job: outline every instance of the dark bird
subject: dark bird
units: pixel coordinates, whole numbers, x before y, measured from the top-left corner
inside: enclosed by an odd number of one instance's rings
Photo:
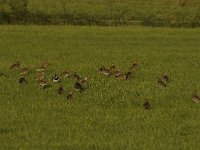
[[[69,100],[74,98],[73,92],[69,92],[67,96],[68,101]]]
[[[145,100],[144,104],[143,105],[145,109],[150,109],[151,107],[151,106],[148,100]]]
[[[5,75],[4,74],[4,73],[1,72],[0,75],[0,77]]]
[[[22,67],[20,74],[23,76],[27,75],[29,72],[29,68],[27,67],[23,68]]]
[[[57,83],[61,80],[59,78],[55,73],[55,75],[52,79],[53,82]]]
[[[132,72],[129,72],[125,74],[126,80],[130,80],[132,76]]]
[[[166,87],[167,86],[165,82],[163,80],[159,79],[158,82],[159,85]]]
[[[111,74],[110,70],[105,68],[106,67],[102,66],[99,68],[99,72],[107,76],[110,76]]]
[[[80,82],[76,82],[74,86],[75,90],[80,91],[84,90],[83,89],[83,87],[81,83]]]
[[[20,62],[16,62],[10,66],[10,69],[20,69]]]
[[[131,71],[135,70],[138,66],[138,62],[136,61],[131,65],[130,69]]]
[[[20,85],[21,84],[26,83],[28,83],[26,79],[24,78],[26,77],[21,77],[19,80]]]
[[[59,87],[58,90],[58,94],[61,95],[64,93],[64,88],[63,87]]]
[[[200,103],[200,97],[198,95],[194,94],[192,98],[192,101],[196,103]]]
[[[81,77],[76,73],[74,73],[73,76],[77,81],[81,79]]]
[[[169,78],[166,73],[165,74],[164,72],[162,77],[166,84],[169,80]]]

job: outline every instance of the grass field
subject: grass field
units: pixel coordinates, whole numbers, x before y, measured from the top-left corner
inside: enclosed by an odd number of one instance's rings
[[[93,24],[98,25],[122,25],[138,24],[137,20],[138,21],[143,23],[139,23],[141,24],[151,26],[155,26],[196,27],[200,27],[200,5],[199,0],[135,0],[70,0],[7,0],[0,1],[0,24],[57,24],[61,25],[66,24],[85,25],[89,25]]]
[[[200,137],[200,105],[191,101],[192,94],[196,89],[200,95],[200,29],[181,29],[134,27],[98,27],[48,26],[0,26],[0,138],[0,148],[4,150],[9,149],[57,149],[61,150],[68,149],[138,149],[142,150],[169,149],[191,150],[198,149]],[[35,79],[35,67],[44,60],[48,60],[50,64],[47,74],[50,82],[55,73],[59,74],[66,68],[76,71],[81,75],[89,77],[89,87],[84,93],[77,93],[72,101],[68,101],[65,96],[59,96],[56,92],[58,85],[51,83],[53,87],[43,90],[39,88]],[[109,66],[114,63],[123,70],[127,70],[131,63],[137,60],[139,63],[139,67],[130,81],[122,81],[100,75],[97,69],[102,65]],[[19,60],[24,66],[30,66],[31,72],[27,79],[29,83],[26,85],[18,85],[19,73],[8,68],[15,60]],[[166,88],[159,87],[157,84],[157,78],[161,76],[163,72],[167,72],[170,78],[170,82]],[[69,79],[62,80],[62,84],[66,90],[72,89],[74,81]],[[144,111],[143,104],[146,98],[150,101],[152,108]]]

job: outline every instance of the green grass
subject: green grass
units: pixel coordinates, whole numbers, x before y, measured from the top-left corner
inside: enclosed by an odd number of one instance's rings
[[[4,74],[0,78],[0,148],[4,150],[9,149],[93,149],[138,149],[142,150],[169,149],[191,150],[200,148],[199,138],[200,132],[200,117],[199,113],[200,109],[200,105],[192,102],[191,97],[196,88],[200,95],[200,66],[198,63],[200,59],[200,29],[180,29],[158,28],[130,27],[90,27],[56,26],[0,26],[0,73]],[[60,73],[66,68],[76,71],[81,75],[89,78],[89,88],[83,93],[77,93],[73,101],[69,102],[65,96],[59,96],[56,92],[58,85],[46,90],[41,90],[34,79],[35,75],[35,67],[45,60],[49,60],[50,64],[49,69],[47,73],[50,81],[52,76],[56,73]],[[110,66],[113,62],[123,70],[127,70],[132,62],[139,60],[139,67],[130,81],[120,81],[113,78],[105,77],[97,72],[100,65]],[[20,60],[23,65],[31,67],[31,73],[28,77],[29,85],[18,85],[19,73],[9,69],[11,63],[16,60]],[[163,72],[167,72],[170,78],[170,82],[166,88],[161,88],[157,86],[157,78],[161,76]],[[72,89],[74,81],[69,79],[62,82],[66,90]],[[144,110],[143,103],[145,98],[149,99],[152,106],[152,110]]]
[[[200,26],[200,5],[199,0],[136,0],[82,0],[19,0],[13,0],[13,7],[5,3],[0,2],[0,23],[3,24],[31,23],[36,24],[68,24],[89,25],[93,24],[98,25],[120,25],[122,24],[127,25],[134,24],[138,24],[138,22],[131,22],[134,21],[141,21],[144,25],[155,26],[174,26],[178,27],[182,26],[187,27],[195,27]],[[28,1],[28,5],[24,8],[23,1]],[[26,12],[22,13],[24,9]],[[5,2],[10,0],[4,0]],[[185,2],[183,6],[183,1]]]

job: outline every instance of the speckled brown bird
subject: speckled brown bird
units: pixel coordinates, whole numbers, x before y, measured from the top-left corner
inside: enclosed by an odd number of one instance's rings
[[[72,74],[70,70],[65,70],[65,71],[61,73],[61,77],[62,76],[65,78],[67,78],[71,76]]]
[[[110,70],[105,68],[105,66],[101,66],[99,69],[99,72],[107,76],[110,76],[111,74]]]
[[[196,103],[200,103],[200,97],[198,95],[194,94],[192,97],[192,101]]]
[[[46,68],[47,69],[49,65],[48,61],[44,61],[41,65],[40,67],[42,68]]]
[[[29,68],[27,67],[23,68],[22,67],[20,74],[20,75],[24,76],[28,74],[29,72]]]
[[[137,69],[138,65],[138,62],[136,61],[131,65],[130,70],[132,71],[136,69]]]
[[[48,81],[43,80],[39,80],[38,82],[41,88],[44,89],[50,86],[47,82]]]
[[[146,99],[143,105],[145,110],[146,108],[146,110],[151,108],[150,102],[147,100]]]
[[[116,79],[120,79],[121,80],[126,79],[126,77],[123,72],[122,72],[119,70],[118,70],[114,72],[113,75]]]
[[[73,76],[77,81],[81,79],[80,75],[79,75],[76,73],[74,73]]]
[[[162,78],[165,83],[167,83],[169,80],[169,78],[166,73],[163,73],[163,74]]]
[[[16,61],[18,62],[13,63],[10,67],[10,69],[20,69],[20,62]]]

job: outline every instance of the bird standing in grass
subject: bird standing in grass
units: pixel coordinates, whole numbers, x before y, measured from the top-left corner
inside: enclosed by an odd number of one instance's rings
[[[27,75],[29,72],[29,68],[27,67],[23,68],[22,67],[20,74],[23,76]]]
[[[74,85],[75,90],[80,91],[80,92],[84,89],[82,84],[80,82],[76,82]]]
[[[192,98],[192,101],[196,103],[200,103],[200,97],[198,95],[194,94]]]
[[[99,72],[107,76],[110,76],[111,74],[110,70],[105,68],[105,66],[101,66],[99,69]]]
[[[19,80],[20,85],[21,84],[26,83],[28,83],[26,79],[24,78],[26,77],[21,77]]]
[[[163,80],[159,79],[158,80],[158,84],[165,87],[167,86],[165,82]]]
[[[70,77],[72,73],[68,70],[66,70],[60,74],[65,78],[66,78]]]
[[[169,78],[166,73],[163,73],[162,79],[166,84],[169,80]]]
[[[20,62],[17,62],[13,63],[10,67],[10,69],[20,69]]]
[[[126,78],[126,77],[123,72],[119,71],[121,70],[116,70],[113,74],[113,76],[117,79],[118,79],[122,80]]]
[[[58,83],[60,81],[59,77],[55,74],[55,75],[52,79],[52,80],[54,83]]]
[[[70,100],[74,98],[74,96],[73,92],[69,92],[67,96],[67,99]]]
[[[77,81],[81,79],[80,75],[79,75],[76,73],[74,73],[73,76]]]
[[[59,87],[58,90],[58,94],[61,95],[64,93],[64,88],[63,87]]]
[[[47,82],[47,80],[46,82],[43,78],[43,80],[39,80],[38,82],[41,88],[44,89],[50,86]]]
[[[148,100],[145,100],[144,104],[143,105],[146,110],[151,108],[151,106]]]
[[[130,80],[132,76],[132,72],[128,72],[125,74],[126,80]]]
[[[131,65],[130,70],[131,71],[132,71],[136,69],[137,69],[138,65],[138,62],[136,61]]]
[[[44,62],[37,68],[36,69],[37,72],[42,72],[46,71],[47,67],[48,69],[49,63],[46,61]]]
[[[38,72],[37,75],[36,79],[37,81],[45,79],[45,75],[44,77],[45,73],[46,72]]]

